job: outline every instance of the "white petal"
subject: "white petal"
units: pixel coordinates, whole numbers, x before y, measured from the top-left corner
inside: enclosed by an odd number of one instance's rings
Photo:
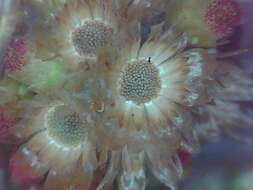
[[[144,169],[144,152],[136,153],[130,152],[127,147],[125,147],[122,154],[122,163],[123,169],[122,173],[120,177],[119,188],[119,190],[145,190],[146,184],[146,177]]]

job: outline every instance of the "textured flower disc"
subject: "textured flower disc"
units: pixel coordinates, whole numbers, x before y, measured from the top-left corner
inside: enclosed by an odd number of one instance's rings
[[[72,38],[73,44],[75,48],[79,55],[83,55],[83,56],[87,55],[91,55],[95,56],[98,49],[101,48],[105,47],[108,43],[110,43],[112,38],[113,30],[110,26],[103,22],[98,20],[86,20],[81,26],[74,30],[72,34]]]
[[[231,34],[232,33],[239,22],[240,18],[240,10],[239,6],[237,2],[233,0],[213,0],[209,5],[205,16],[205,20],[208,25],[220,38],[225,37]]]
[[[47,117],[46,124],[48,136],[57,144],[67,147],[75,147],[81,144],[85,138],[86,134],[86,130],[78,114],[75,112],[71,110],[66,106],[58,106],[48,113]]]
[[[121,95],[128,101],[132,101],[137,104],[141,104],[146,103],[157,97],[161,87],[161,83],[158,69],[150,62],[146,60],[137,60],[139,61],[134,61],[128,64],[124,70],[122,75],[121,82],[120,80],[121,88],[120,86]]]
[[[124,36],[125,32],[121,17],[115,15],[121,14],[116,11],[114,6],[111,0],[107,1],[95,0],[74,0],[66,2],[63,9],[58,13],[56,17],[56,21],[57,27],[52,31],[53,35],[47,35],[56,43],[49,45],[51,49],[52,48],[57,48],[57,54],[61,55],[64,59],[68,61],[68,66],[72,69],[77,67],[77,65],[85,59],[96,59],[98,54],[104,50],[109,51],[117,49],[122,45],[120,36]],[[45,46],[48,46],[46,43]]]
[[[202,99],[202,90],[204,88],[202,81],[205,77],[203,75],[206,69],[202,53],[197,49],[189,51],[181,51],[186,46],[186,38],[183,36],[175,42],[171,41],[167,43],[157,43],[160,41],[151,38],[142,44],[137,39],[134,43],[129,42],[128,47],[122,50],[122,56],[107,70],[102,70],[102,72],[106,71],[106,77],[107,85],[105,85],[105,89],[100,96],[105,98],[100,101],[104,101],[104,113],[105,119],[104,123],[112,122],[111,126],[116,126],[121,128],[134,129],[139,129],[154,128],[158,131],[165,128],[171,128],[172,125],[180,125],[191,121],[185,116],[184,106],[193,106]]]

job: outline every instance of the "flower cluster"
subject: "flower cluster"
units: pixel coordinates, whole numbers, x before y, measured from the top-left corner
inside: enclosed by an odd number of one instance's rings
[[[239,22],[240,15],[238,2],[231,0],[172,0],[168,1],[136,0],[129,1],[117,0],[47,0],[43,1],[27,0],[22,2],[26,18],[35,17],[25,37],[14,36],[6,50],[2,60],[6,71],[0,89],[3,98],[0,102],[1,106],[9,107],[14,114],[7,117],[5,111],[0,111],[0,133],[8,128],[10,135],[16,136],[17,148],[10,161],[11,179],[17,185],[26,188],[32,185],[39,189],[50,190],[83,190],[96,189],[145,190],[153,177],[170,189],[176,189],[177,183],[183,176],[183,169],[189,161],[188,154],[198,152],[200,145],[200,140],[219,135],[220,131],[224,129],[231,131],[242,124],[247,125],[253,122],[251,112],[242,110],[238,102],[252,99],[252,87],[251,74],[232,63],[225,63],[218,51],[218,46],[224,43],[227,38],[232,35]],[[143,19],[152,18],[163,12],[167,14],[162,22],[148,26],[149,32],[148,36],[143,36]],[[24,174],[21,170],[28,170]]]

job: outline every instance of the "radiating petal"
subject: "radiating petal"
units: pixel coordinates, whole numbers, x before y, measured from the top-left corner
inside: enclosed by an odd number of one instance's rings
[[[112,152],[110,158],[108,167],[106,173],[104,177],[97,188],[97,190],[103,190],[108,188],[112,184],[119,172],[119,170],[118,168],[120,164],[120,153],[118,152]]]
[[[122,172],[120,176],[119,185],[119,189],[122,190],[145,190],[146,184],[146,177],[144,169],[144,152],[137,153],[133,153],[129,151],[127,147],[125,147],[122,153]]]

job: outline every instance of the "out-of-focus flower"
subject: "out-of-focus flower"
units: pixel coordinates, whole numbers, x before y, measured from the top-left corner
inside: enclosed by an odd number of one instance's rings
[[[21,69],[27,62],[28,56],[29,58],[28,49],[28,45],[26,40],[24,39],[26,38],[13,38],[7,48],[4,54],[2,62],[4,69],[5,72],[10,73],[14,72]]]
[[[180,32],[185,32],[189,34],[191,43],[196,45],[205,46],[215,46],[216,41],[230,36],[238,25],[240,20],[240,10],[239,3],[235,0],[208,0],[204,1],[200,0],[192,0],[188,1],[180,0],[175,0],[170,3],[168,9],[168,18],[170,23]]]

